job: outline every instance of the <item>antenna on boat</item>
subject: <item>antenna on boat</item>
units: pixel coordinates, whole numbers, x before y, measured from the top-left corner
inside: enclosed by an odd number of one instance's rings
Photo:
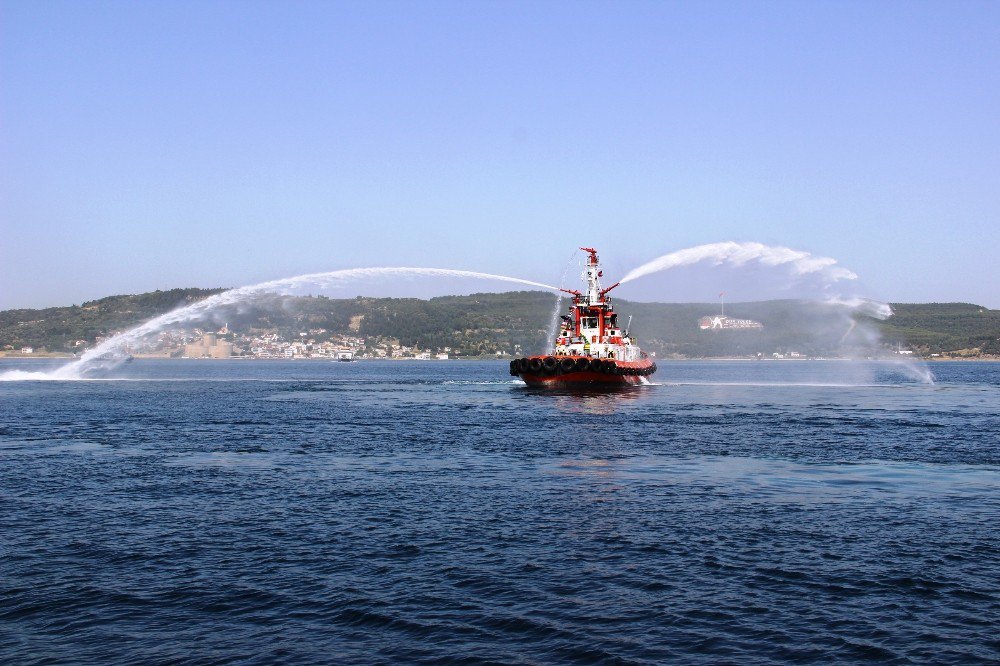
[[[630,313],[628,320],[625,330],[625,336],[628,336],[632,319],[633,316]]]

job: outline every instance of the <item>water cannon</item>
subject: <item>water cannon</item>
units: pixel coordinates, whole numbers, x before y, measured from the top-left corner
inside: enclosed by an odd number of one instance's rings
[[[588,263],[592,265],[596,265],[599,263],[596,249],[587,247],[580,247],[579,249],[589,253],[589,258]]]

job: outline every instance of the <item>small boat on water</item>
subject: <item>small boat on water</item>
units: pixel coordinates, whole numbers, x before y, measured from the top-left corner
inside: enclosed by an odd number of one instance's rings
[[[631,338],[627,329],[621,327],[608,294],[620,283],[601,289],[600,279],[603,275],[596,250],[592,248],[580,248],[589,254],[585,270],[586,292],[562,289],[573,296],[568,315],[563,316],[554,349],[549,354],[517,358],[510,362],[510,375],[519,377],[530,386],[563,386],[597,384],[606,385],[642,384],[643,378],[656,372],[656,364]]]

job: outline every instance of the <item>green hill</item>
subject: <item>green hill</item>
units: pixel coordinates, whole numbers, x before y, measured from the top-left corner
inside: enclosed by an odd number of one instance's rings
[[[77,305],[39,309],[19,309],[0,311],[0,349],[17,349],[26,346],[53,351],[67,351],[76,348],[75,341],[82,340],[88,345],[93,344],[96,338],[130,327],[163,313],[222,291],[224,289],[206,289],[190,288],[157,291],[135,295],[115,295]]]
[[[992,310],[974,304],[958,303],[901,304],[893,304],[894,316],[880,324],[884,338],[891,344],[909,345],[926,353],[942,353],[978,349],[985,354],[1000,355],[1000,310]]]
[[[1000,311],[969,304],[893,304],[895,315],[886,321],[848,317],[843,309],[811,301],[781,300],[727,304],[727,316],[757,320],[765,325],[761,330],[699,330],[698,318],[716,313],[717,304],[693,303],[637,303],[615,300],[623,323],[634,314],[632,331],[643,346],[663,357],[705,357],[795,351],[805,355],[829,355],[847,346],[862,347],[880,339],[884,347],[909,346],[924,354],[937,353],[1000,354]],[[211,324],[228,323],[233,330],[274,332],[293,340],[300,332],[321,330],[331,333],[356,335],[375,340],[394,339],[405,345],[434,350],[448,347],[468,356],[520,349],[527,353],[543,351],[553,319],[555,298],[544,292],[509,292],[440,297],[426,300],[411,298],[335,298],[270,296],[215,311]],[[176,289],[135,295],[112,296],[80,305],[35,310],[27,309],[0,311],[0,349],[16,350],[26,346],[57,352],[73,351],[94,344],[95,338],[128,328],[157,315],[222,291],[218,289]],[[561,313],[569,303],[561,301]]]

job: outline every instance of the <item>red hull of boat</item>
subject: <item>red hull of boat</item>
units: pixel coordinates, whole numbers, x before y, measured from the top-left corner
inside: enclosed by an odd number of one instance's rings
[[[511,374],[520,377],[528,386],[541,387],[562,387],[578,385],[590,385],[613,386],[638,385],[643,383],[643,378],[656,372],[656,366],[649,357],[636,361],[618,361],[607,359],[600,361],[606,364],[612,363],[620,369],[616,372],[592,370],[567,370],[557,367],[547,370],[534,371],[526,368],[522,370],[517,368],[518,364],[524,365],[524,361],[533,360],[542,361],[547,359],[551,362],[553,358],[563,363],[567,358],[576,361],[591,359],[577,356],[568,357],[534,356],[526,359],[519,359],[511,362]]]
[[[539,387],[556,387],[594,385],[614,386],[637,385],[642,383],[643,377],[632,375],[611,375],[587,371],[588,372],[574,372],[556,376],[542,376],[525,373],[519,376],[528,386]]]

